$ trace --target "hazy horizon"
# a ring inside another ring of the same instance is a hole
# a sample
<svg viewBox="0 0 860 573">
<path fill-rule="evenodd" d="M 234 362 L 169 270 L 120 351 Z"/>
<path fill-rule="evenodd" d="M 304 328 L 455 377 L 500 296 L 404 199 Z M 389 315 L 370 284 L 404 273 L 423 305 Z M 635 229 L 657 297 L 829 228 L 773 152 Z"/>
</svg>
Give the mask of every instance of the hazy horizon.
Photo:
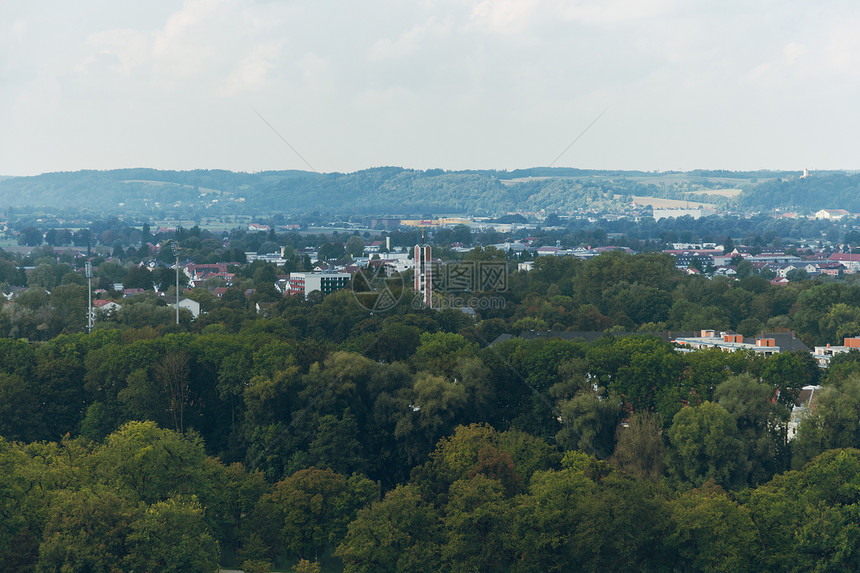
<svg viewBox="0 0 860 573">
<path fill-rule="evenodd" d="M 89 171 L 95 171 L 102 172 L 139 169 L 149 169 L 160 171 L 190 172 L 195 171 L 230 171 L 236 173 L 254 174 L 267 172 L 290 171 L 296 171 L 321 174 L 321 175 L 338 173 L 347 175 L 373 169 L 390 168 L 414 169 L 418 171 L 430 171 L 438 169 L 448 172 L 463 172 L 492 170 L 504 172 L 545 168 L 547 166 L 514 167 L 510 168 L 476 168 L 446 169 L 439 167 L 413 168 L 396 165 L 375 165 L 350 171 L 313 171 L 308 168 L 264 169 L 253 171 L 230 170 L 218 167 L 194 167 L 186 169 L 162 169 L 154 167 L 136 166 L 97 168 L 86 168 L 52 171 L 23 175 L 19 175 L 0 173 L 0 178 L 32 177 L 57 173 L 73 173 Z M 688 173 L 692 171 L 726 171 L 738 173 L 767 171 L 778 172 L 802 172 L 803 169 L 790 168 L 780 169 L 738 169 L 701 167 L 688 170 L 655 170 L 616 168 L 601 168 L 562 166 L 554 166 L 553 169 L 577 169 L 586 171 L 630 172 L 631 171 L 654 174 L 667 173 Z M 857 173 L 859 169 L 828 169 L 824 170 L 809 170 L 811 174 L 815 171 Z"/>
</svg>

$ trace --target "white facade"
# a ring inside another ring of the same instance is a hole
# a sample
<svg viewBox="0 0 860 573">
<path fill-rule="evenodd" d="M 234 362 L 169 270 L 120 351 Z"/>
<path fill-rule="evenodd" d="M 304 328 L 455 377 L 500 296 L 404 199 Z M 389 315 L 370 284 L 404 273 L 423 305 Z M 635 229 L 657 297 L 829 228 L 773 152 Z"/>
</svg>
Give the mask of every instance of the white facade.
<svg viewBox="0 0 860 573">
<path fill-rule="evenodd" d="M 817 219 L 838 220 L 846 216 L 850 215 L 850 213 L 843 209 L 823 209 L 816 212 L 814 216 Z"/>
<path fill-rule="evenodd" d="M 795 404 L 791 412 L 789 420 L 787 424 L 787 439 L 790 441 L 796 437 L 799 426 L 803 419 L 811 414 L 816 393 L 822 386 L 807 385 L 802 388 L 799 398 L 799 404 Z"/>
<path fill-rule="evenodd" d="M 428 245 L 415 245 L 414 250 L 414 280 L 413 287 L 416 293 L 420 293 L 423 305 L 428 308 L 432 308 L 432 264 L 431 247 Z"/>
<path fill-rule="evenodd" d="M 721 332 L 719 334 L 712 330 L 703 330 L 700 337 L 676 338 L 675 342 L 685 348 L 692 349 L 718 348 L 724 351 L 731 352 L 738 350 L 749 350 L 766 356 L 779 353 L 781 348 L 775 345 L 774 339 L 770 338 L 757 338 L 754 343 L 744 342 L 743 336 L 738 334 Z"/>
<path fill-rule="evenodd" d="M 347 286 L 352 277 L 350 273 L 339 271 L 323 271 L 321 272 L 296 272 L 290 274 L 289 285 L 290 283 L 289 292 L 295 295 L 303 295 L 306 300 L 310 292 L 319 291 L 325 295 Z"/>
<path fill-rule="evenodd" d="M 180 308 L 186 309 L 190 311 L 194 319 L 198 319 L 200 312 L 200 303 L 192 299 L 186 298 L 181 298 L 178 304 Z"/>
</svg>

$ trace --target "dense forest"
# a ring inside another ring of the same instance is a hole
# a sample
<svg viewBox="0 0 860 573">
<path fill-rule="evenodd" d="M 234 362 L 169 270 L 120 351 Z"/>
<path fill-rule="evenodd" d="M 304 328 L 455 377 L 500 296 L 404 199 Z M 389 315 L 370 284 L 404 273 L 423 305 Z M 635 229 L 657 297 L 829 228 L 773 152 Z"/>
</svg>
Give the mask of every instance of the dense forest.
<svg viewBox="0 0 860 573">
<path fill-rule="evenodd" d="M 121 300 L 123 307 L 87 335 L 67 305 L 87 294 L 70 276 L 44 261 L 43 280 L 60 280 L 48 290 L 31 289 L 13 298 L 2 314 L 9 337 L 0 340 L 0 571 L 212 571 L 218 563 L 257 572 L 277 569 L 349 571 L 550 571 L 615 569 L 635 571 L 842 570 L 856 563 L 860 470 L 860 353 L 842 354 L 822 371 L 808 353 L 782 353 L 771 357 L 715 350 L 680 353 L 654 333 L 672 329 L 735 329 L 747 333 L 792 329 L 809 344 L 860 334 L 860 287 L 849 281 L 809 280 L 778 288 L 753 272 L 737 281 L 684 275 L 666 255 L 613 252 L 588 260 L 541 257 L 530 274 L 511 272 L 503 288 L 471 292 L 471 297 L 500 297 L 504 304 L 476 308 L 475 318 L 453 308 L 437 311 L 414 306 L 408 281 L 395 276 L 387 283 L 398 302 L 386 312 L 368 312 L 378 291 L 353 288 L 305 301 L 264 291 L 277 270 L 257 263 L 219 300 L 202 288 L 196 293 L 207 313 L 174 324 L 172 309 L 152 292 Z M 822 384 L 815 408 L 789 441 L 786 422 L 803 385 Z M 593 332 L 589 337 L 517 336 L 494 344 L 500 333 Z M 507 260 L 494 249 L 478 249 L 458 265 Z M 249 284 L 263 291 L 255 298 L 246 295 Z"/>
<path fill-rule="evenodd" d="M 725 204 L 731 200 L 718 193 L 722 189 L 742 190 L 736 205 L 748 211 L 789 210 L 811 213 L 823 208 L 843 208 L 853 212 L 860 211 L 857 189 L 860 175 L 841 172 L 818 172 L 802 179 L 799 172 L 745 172 L 705 171 L 656 173 L 629 171 L 604 171 L 561 168 L 538 168 L 509 171 L 477 170 L 471 171 L 413 170 L 396 167 L 380 167 L 346 174 L 287 171 L 240 173 L 220 170 L 166 171 L 147 169 L 66 172 L 0 179 L 0 209 L 21 208 L 48 205 L 55 209 L 73 209 L 83 213 L 114 213 L 145 215 L 193 213 L 197 216 L 218 216 L 238 210 L 250 214 L 273 212 L 297 214 L 316 212 L 358 215 L 376 213 L 405 215 L 427 213 L 468 213 L 474 215 L 497 215 L 513 211 L 570 213 L 575 211 L 616 209 L 630 202 L 631 196 L 648 196 Z"/>
</svg>

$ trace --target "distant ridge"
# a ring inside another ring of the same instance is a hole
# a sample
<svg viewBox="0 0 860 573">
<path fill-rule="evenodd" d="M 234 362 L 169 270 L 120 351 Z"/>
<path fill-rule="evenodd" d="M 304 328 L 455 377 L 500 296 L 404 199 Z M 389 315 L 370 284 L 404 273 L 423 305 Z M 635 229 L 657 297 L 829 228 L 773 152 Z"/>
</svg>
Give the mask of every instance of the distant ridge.
<svg viewBox="0 0 860 573">
<path fill-rule="evenodd" d="M 687 172 L 610 171 L 559 167 L 504 170 L 415 170 L 398 167 L 377 167 L 350 173 L 319 173 L 295 170 L 248 173 L 223 170 L 172 171 L 140 168 L 49 173 L 24 177 L 0 177 L 0 208 L 21 207 L 144 214 L 201 211 L 216 215 L 222 213 L 340 213 L 344 214 L 401 213 L 466 213 L 491 216 L 514 212 L 570 213 L 585 209 L 604 210 L 628 203 L 633 195 L 735 205 L 750 210 L 786 209 L 809 212 L 824 208 L 841 208 L 860 213 L 860 175 L 843 172 L 815 172 L 803 179 L 800 171 L 754 171 L 698 170 Z M 733 188 L 734 196 L 721 192 Z"/>
</svg>

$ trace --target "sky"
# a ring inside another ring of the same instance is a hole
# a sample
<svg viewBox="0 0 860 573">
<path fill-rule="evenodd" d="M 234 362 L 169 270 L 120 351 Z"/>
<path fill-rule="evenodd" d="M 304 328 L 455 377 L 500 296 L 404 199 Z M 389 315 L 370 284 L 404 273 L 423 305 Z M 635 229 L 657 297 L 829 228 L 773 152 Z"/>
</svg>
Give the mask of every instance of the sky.
<svg viewBox="0 0 860 573">
<path fill-rule="evenodd" d="M 136 167 L 249 171 L 292 169 L 349 172 L 383 165 L 422 169 L 511 169 L 550 165 L 597 169 L 681 170 L 700 169 L 860 169 L 860 3 L 853 0 L 419 0 L 309 1 L 269 0 L 153 0 L 121 3 L 114 0 L 0 0 L 0 175 L 31 175 L 45 172 Z"/>
</svg>

